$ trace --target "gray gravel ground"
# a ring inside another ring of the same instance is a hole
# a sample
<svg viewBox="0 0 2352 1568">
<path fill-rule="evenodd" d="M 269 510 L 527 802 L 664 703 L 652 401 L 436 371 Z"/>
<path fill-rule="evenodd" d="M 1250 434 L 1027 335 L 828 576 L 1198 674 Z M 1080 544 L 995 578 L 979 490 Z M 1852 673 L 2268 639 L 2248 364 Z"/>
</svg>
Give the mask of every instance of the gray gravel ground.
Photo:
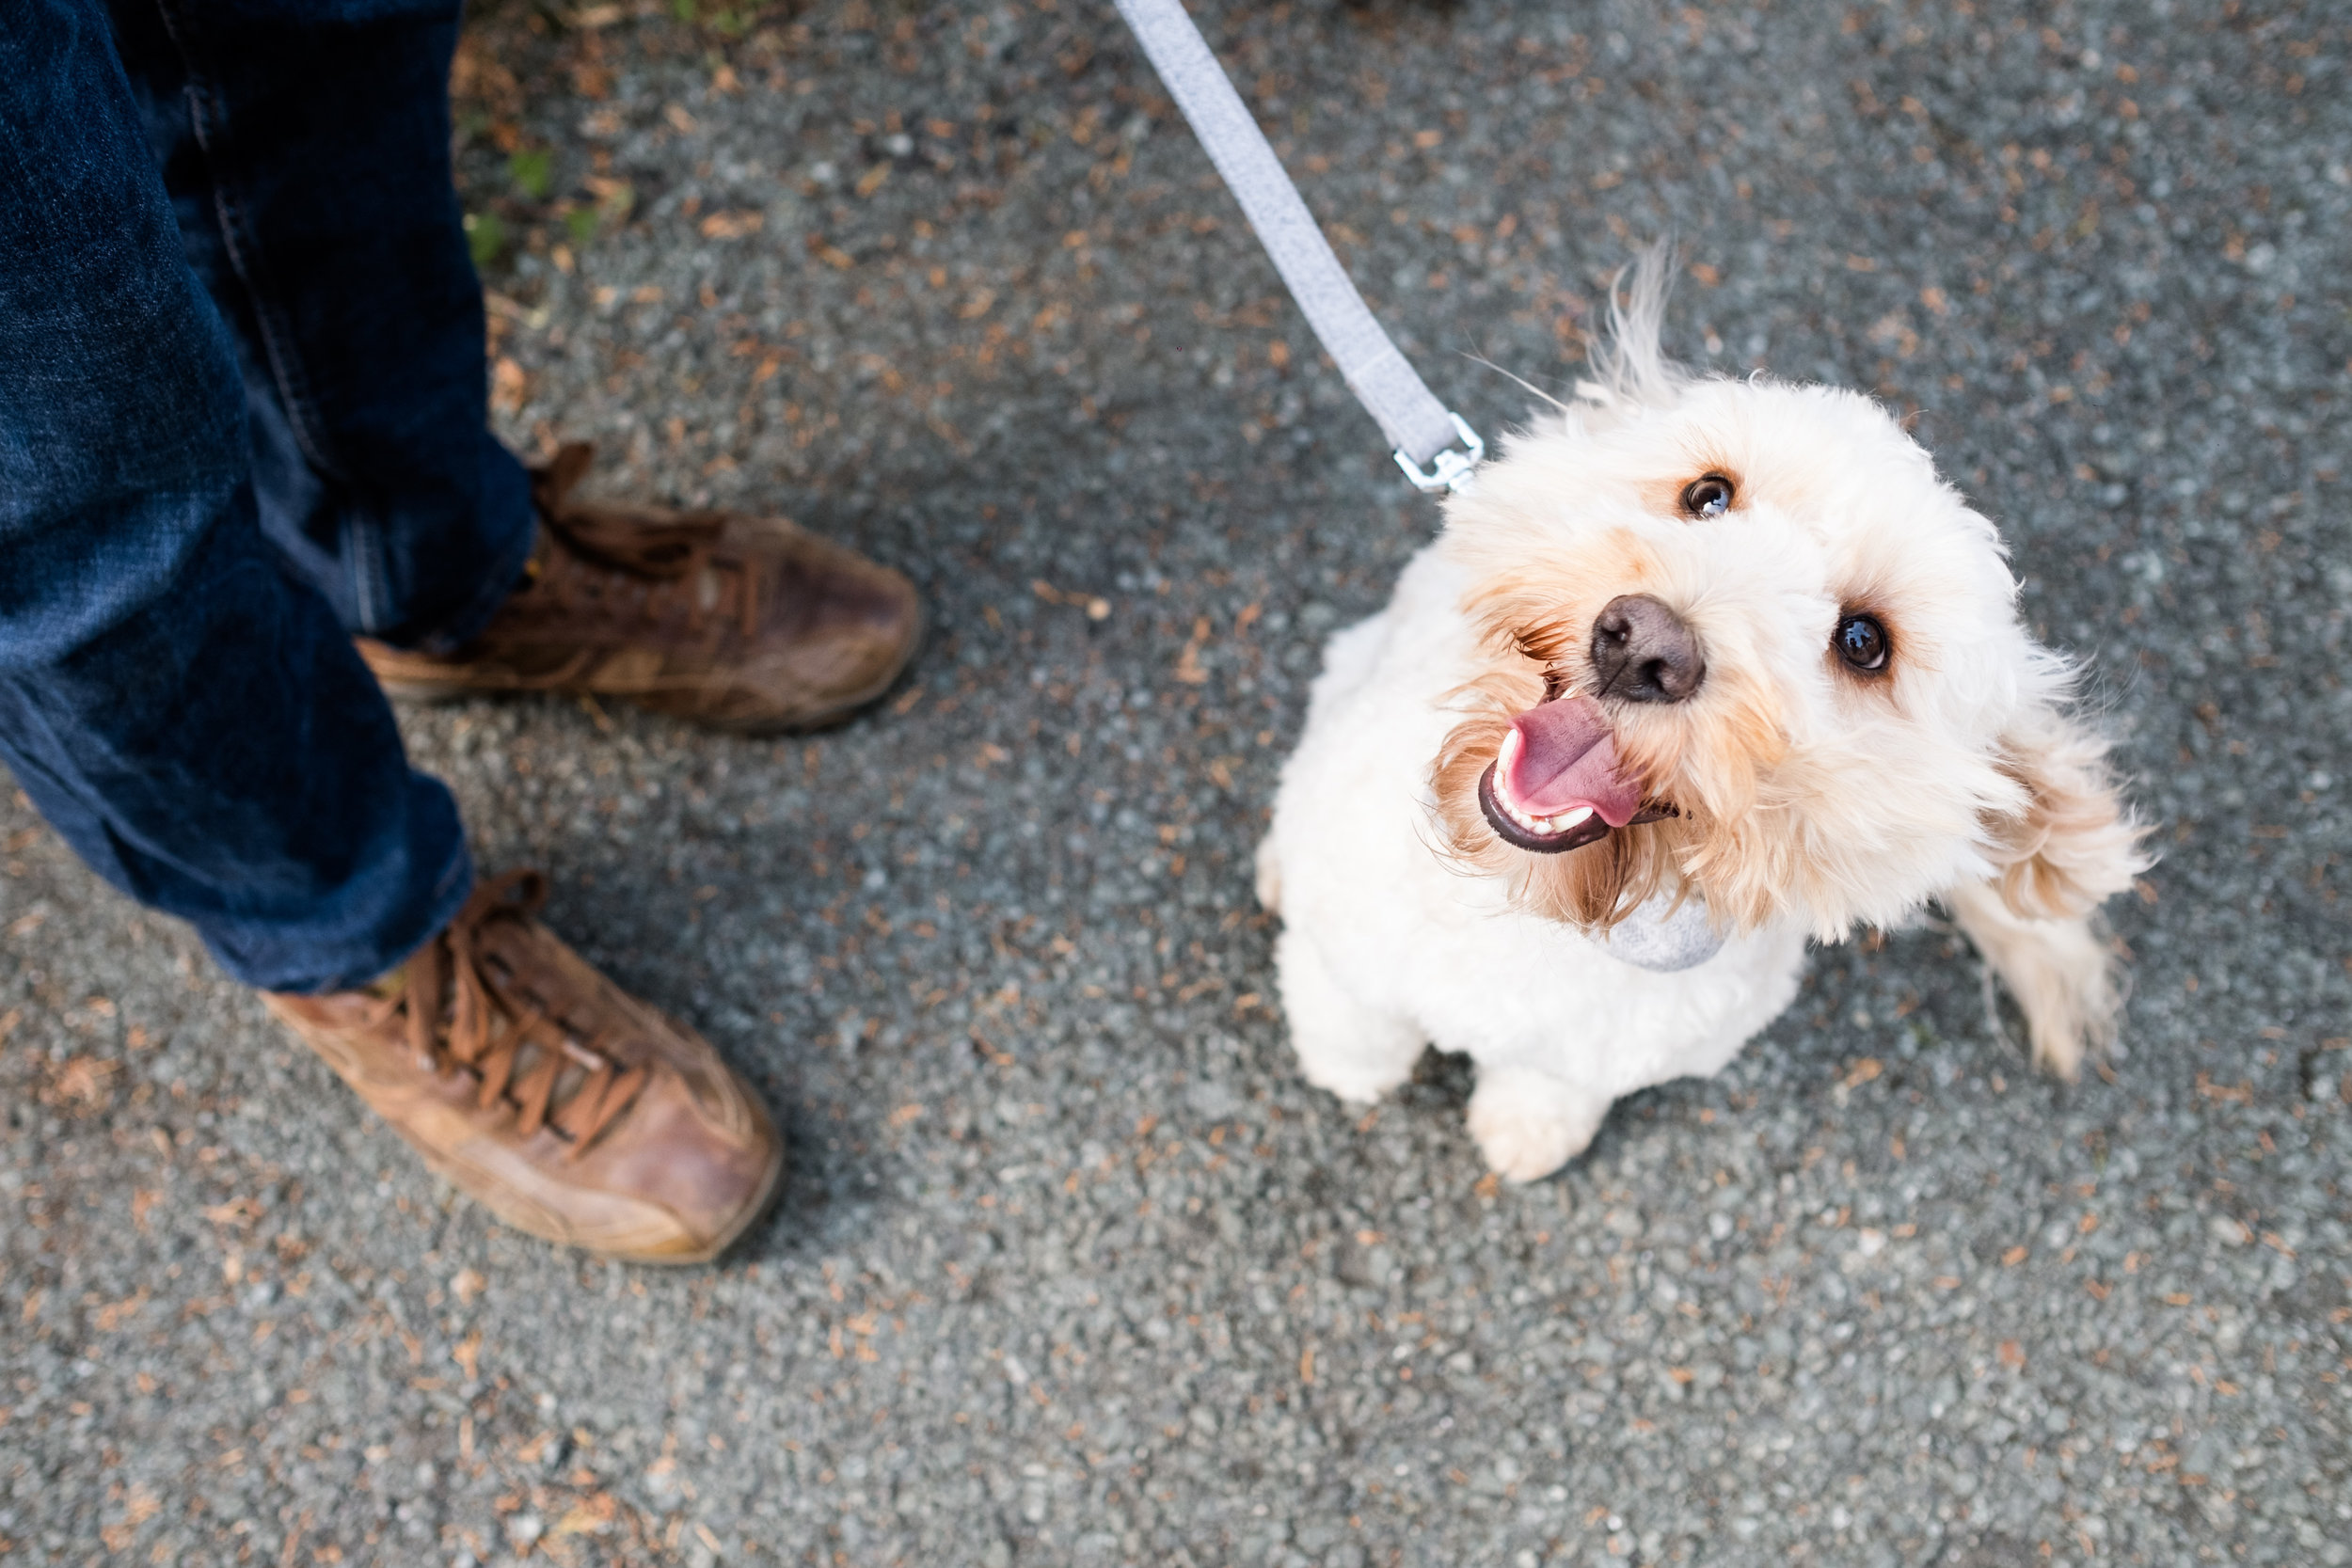
<svg viewBox="0 0 2352 1568">
<path fill-rule="evenodd" d="M 2346 880 L 2352 529 L 2345 516 L 2352 26 L 2322 3 L 1646 7 L 1629 1 L 1211 7 L 1204 20 L 1358 274 L 1445 395 L 1492 429 L 1525 400 L 1472 355 L 1543 384 L 1573 375 L 1608 272 L 1666 229 L 1690 247 L 1671 345 L 1700 364 L 1875 386 L 2010 534 L 2036 626 L 2085 654 L 2166 858 L 2114 917 L 2137 961 L 2125 1050 L 2074 1088 L 2029 1074 L 1955 938 L 1931 926 L 1820 952 L 1802 1003 L 1722 1078 L 1638 1096 L 1563 1177 L 1498 1193 L 1461 1130 L 1464 1069 L 1433 1056 L 1410 1091 L 1365 1117 L 1304 1087 L 1288 1060 L 1246 861 L 1326 632 L 1372 608 L 1428 529 L 1105 7 L 1043 0 L 971 8 L 855 1 L 763 16 L 499 11 L 476 24 L 458 102 L 468 199 L 508 247 L 492 268 L 503 427 L 519 445 L 596 435 L 617 492 L 771 505 L 910 570 L 937 616 L 920 668 L 882 713 L 816 740 L 749 743 L 565 704 L 479 704 L 408 714 L 416 752 L 457 785 L 486 863 L 550 865 L 556 923 L 627 983 L 701 1026 L 782 1106 L 795 1155 L 777 1214 L 723 1267 L 669 1275 L 587 1262 L 496 1230 L 429 1178 L 178 930 L 105 892 L 1 790 L 0 1556 L 30 1561 L 1404 1564 L 2352 1561 Z"/>
</svg>

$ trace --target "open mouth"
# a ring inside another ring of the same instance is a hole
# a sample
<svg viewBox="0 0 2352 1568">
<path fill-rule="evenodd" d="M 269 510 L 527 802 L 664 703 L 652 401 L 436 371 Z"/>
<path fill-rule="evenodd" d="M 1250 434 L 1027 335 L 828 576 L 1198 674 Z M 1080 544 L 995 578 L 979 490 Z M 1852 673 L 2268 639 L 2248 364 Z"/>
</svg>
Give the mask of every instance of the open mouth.
<svg viewBox="0 0 2352 1568">
<path fill-rule="evenodd" d="M 1596 842 L 1617 829 L 1675 815 L 1672 805 L 1645 800 L 1641 785 L 1622 771 L 1607 718 L 1590 697 L 1558 697 L 1518 716 L 1478 785 L 1481 811 L 1500 837 L 1518 847 L 1536 853 L 1562 853 Z"/>
</svg>

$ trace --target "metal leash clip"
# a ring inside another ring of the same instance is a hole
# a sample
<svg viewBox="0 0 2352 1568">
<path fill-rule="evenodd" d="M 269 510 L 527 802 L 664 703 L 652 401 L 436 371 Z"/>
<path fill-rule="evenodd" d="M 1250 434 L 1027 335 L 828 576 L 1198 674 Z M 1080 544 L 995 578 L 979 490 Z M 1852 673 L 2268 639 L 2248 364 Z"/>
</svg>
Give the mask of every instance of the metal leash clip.
<svg viewBox="0 0 2352 1568">
<path fill-rule="evenodd" d="M 1423 494 L 1464 493 L 1486 450 L 1481 438 L 1430 390 L 1373 315 L 1257 124 L 1179 0 L 1115 0 L 1161 79 L 1193 128 L 1341 375 L 1382 429 L 1405 475 Z M 1445 434 L 1448 421 L 1464 451 L 1454 449 Z"/>
<path fill-rule="evenodd" d="M 1392 453 L 1397 464 L 1413 485 L 1424 494 L 1451 493 L 1463 494 L 1470 490 L 1476 467 L 1485 460 L 1486 447 L 1483 439 L 1457 412 L 1447 411 L 1465 450 L 1447 449 L 1435 454 L 1426 469 L 1401 449 Z"/>
</svg>

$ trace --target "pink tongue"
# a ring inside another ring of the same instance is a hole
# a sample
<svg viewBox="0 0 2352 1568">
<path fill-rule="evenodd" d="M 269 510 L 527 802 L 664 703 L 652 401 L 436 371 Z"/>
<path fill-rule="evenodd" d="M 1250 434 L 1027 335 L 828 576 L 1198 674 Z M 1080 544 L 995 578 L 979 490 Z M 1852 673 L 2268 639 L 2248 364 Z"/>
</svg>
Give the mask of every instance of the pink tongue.
<svg viewBox="0 0 2352 1568">
<path fill-rule="evenodd" d="M 1495 782 L 1508 801 L 1532 816 L 1551 816 L 1579 806 L 1590 806 L 1613 828 L 1625 826 L 1640 809 L 1642 790 L 1620 774 L 1612 733 L 1598 705 L 1587 697 L 1568 697 L 1548 702 L 1518 717 L 1501 751 Z"/>
</svg>

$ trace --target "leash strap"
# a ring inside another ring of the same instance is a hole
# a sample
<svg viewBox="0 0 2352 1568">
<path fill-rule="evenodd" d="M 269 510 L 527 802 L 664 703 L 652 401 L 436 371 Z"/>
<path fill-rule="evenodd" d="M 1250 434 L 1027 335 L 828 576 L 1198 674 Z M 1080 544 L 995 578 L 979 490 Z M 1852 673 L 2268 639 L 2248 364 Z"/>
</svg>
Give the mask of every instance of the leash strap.
<svg viewBox="0 0 2352 1568">
<path fill-rule="evenodd" d="M 1320 341 L 1355 394 L 1380 425 L 1407 478 L 1424 493 L 1465 489 L 1485 445 L 1469 424 L 1437 399 L 1372 315 L 1260 129 L 1182 5 L 1182 0 L 1114 0 L 1237 201 Z"/>
</svg>

